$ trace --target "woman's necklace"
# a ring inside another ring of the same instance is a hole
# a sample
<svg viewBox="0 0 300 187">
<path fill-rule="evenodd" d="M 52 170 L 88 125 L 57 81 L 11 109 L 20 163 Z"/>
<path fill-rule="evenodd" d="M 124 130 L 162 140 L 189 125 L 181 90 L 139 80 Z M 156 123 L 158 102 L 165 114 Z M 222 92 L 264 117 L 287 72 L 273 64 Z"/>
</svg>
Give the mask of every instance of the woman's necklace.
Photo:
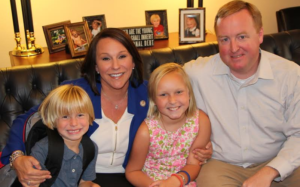
<svg viewBox="0 0 300 187">
<path fill-rule="evenodd" d="M 108 97 L 108 96 L 102 89 L 101 93 L 103 93 L 103 94 L 108 101 L 113 105 L 115 105 L 114 107 L 117 111 L 119 107 L 127 96 L 128 92 L 128 90 L 122 99 L 116 104 L 114 104 L 110 97 Z"/>
</svg>

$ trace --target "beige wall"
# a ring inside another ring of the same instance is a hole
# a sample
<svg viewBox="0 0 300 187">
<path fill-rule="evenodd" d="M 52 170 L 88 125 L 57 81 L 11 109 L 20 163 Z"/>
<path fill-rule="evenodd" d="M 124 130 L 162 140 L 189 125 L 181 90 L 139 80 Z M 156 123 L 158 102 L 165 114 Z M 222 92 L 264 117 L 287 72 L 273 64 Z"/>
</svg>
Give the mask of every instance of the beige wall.
<svg viewBox="0 0 300 187">
<path fill-rule="evenodd" d="M 42 26 L 62 21 L 69 20 L 72 22 L 78 22 L 82 20 L 82 16 L 105 14 L 107 25 L 109 27 L 119 27 L 140 26 L 145 24 L 145 10 L 159 10 L 166 9 L 167 13 L 169 32 L 178 32 L 178 8 L 186 8 L 186 0 L 31 0 L 33 19 L 36 39 L 36 43 L 43 47 L 47 46 L 42 28 Z M 9 0 L 3 0 L 0 9 L 1 24 L 0 47 L 0 68 L 11 66 L 8 52 L 15 48 L 13 25 Z M 265 33 L 276 33 L 277 29 L 275 11 L 283 8 L 295 6 L 300 6 L 300 0 L 248 0 L 256 5 L 262 11 L 264 28 Z M 220 6 L 221 6 L 230 0 L 204 0 L 204 7 L 206 7 L 206 29 L 209 31 L 213 31 L 213 23 L 215 15 Z M 18 9 L 19 24 L 21 31 L 22 42 L 24 45 L 24 36 L 22 16 L 20 0 L 16 0 Z M 197 5 L 199 1 L 195 0 L 195 8 Z"/>
</svg>

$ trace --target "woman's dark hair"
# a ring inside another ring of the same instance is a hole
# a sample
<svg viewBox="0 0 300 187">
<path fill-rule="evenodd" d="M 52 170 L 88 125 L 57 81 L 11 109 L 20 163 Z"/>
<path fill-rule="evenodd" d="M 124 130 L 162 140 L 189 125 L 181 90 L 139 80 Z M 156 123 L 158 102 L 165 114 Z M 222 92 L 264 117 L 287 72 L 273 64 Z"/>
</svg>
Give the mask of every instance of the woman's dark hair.
<svg viewBox="0 0 300 187">
<path fill-rule="evenodd" d="M 95 70 L 96 60 L 97 45 L 100 40 L 106 38 L 110 38 L 115 40 L 121 43 L 128 51 L 132 57 L 135 66 L 129 79 L 130 82 L 133 87 L 137 87 L 139 85 L 143 82 L 143 76 L 142 61 L 138 51 L 134 44 L 129 35 L 122 30 L 121 29 L 113 28 L 106 28 L 96 35 L 91 42 L 88 50 L 82 65 L 81 67 L 81 71 L 82 75 L 89 83 L 93 91 L 96 95 L 100 95 L 99 91 L 97 89 L 96 83 L 99 82 L 98 77 L 99 76 Z"/>
</svg>

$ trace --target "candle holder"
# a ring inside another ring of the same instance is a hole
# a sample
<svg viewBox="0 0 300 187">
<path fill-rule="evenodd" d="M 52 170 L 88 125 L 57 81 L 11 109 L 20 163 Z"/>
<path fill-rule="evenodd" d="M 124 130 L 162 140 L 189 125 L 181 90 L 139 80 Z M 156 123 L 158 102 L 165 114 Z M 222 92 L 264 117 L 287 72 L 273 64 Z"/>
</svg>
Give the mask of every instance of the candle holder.
<svg viewBox="0 0 300 187">
<path fill-rule="evenodd" d="M 14 29 L 15 35 L 16 46 L 12 52 L 12 55 L 17 56 L 25 57 L 38 55 L 43 53 L 45 51 L 41 47 L 35 44 L 35 41 L 33 24 L 30 0 L 21 0 L 22 9 L 24 25 L 26 43 L 26 47 L 21 45 L 21 40 L 19 28 L 17 11 L 16 4 L 15 0 L 10 0 L 13 22 Z"/>
<path fill-rule="evenodd" d="M 17 56 L 25 57 L 38 55 L 43 53 L 44 52 L 43 48 L 38 45 L 35 44 L 35 41 L 34 32 L 29 32 L 29 30 L 26 30 L 27 43 L 27 47 L 22 45 L 21 44 L 21 39 L 20 34 L 19 32 L 15 33 L 15 36 L 16 46 L 12 52 L 12 55 Z"/>
</svg>

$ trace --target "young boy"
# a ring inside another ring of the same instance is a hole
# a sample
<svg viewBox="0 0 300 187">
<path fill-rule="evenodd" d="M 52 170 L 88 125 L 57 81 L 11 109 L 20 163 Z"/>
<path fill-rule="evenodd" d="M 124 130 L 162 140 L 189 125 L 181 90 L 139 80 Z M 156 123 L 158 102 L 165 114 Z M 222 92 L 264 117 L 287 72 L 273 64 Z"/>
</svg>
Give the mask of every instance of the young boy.
<svg viewBox="0 0 300 187">
<path fill-rule="evenodd" d="M 161 20 L 160 16 L 157 14 L 152 14 L 150 18 L 150 21 L 151 23 L 154 27 L 154 36 L 164 36 L 164 29 L 163 25 L 160 24 Z"/>
<path fill-rule="evenodd" d="M 94 114 L 93 106 L 89 97 L 83 89 L 77 86 L 71 85 L 63 85 L 51 91 L 39 107 L 39 112 L 43 122 L 49 129 L 51 129 L 60 135 L 64 143 L 64 151 L 62 163 L 60 171 L 52 187 L 74 187 L 78 185 L 78 181 L 80 180 L 79 185 L 81 187 L 99 187 L 99 185 L 92 182 L 96 178 L 95 169 L 95 164 L 97 157 L 97 152 L 98 148 L 94 142 L 95 152 L 93 159 L 89 164 L 82 175 L 83 155 L 83 147 L 81 143 L 83 136 L 88 130 L 94 119 L 95 119 Z M 42 169 L 46 170 L 45 163 L 48 153 L 48 137 L 45 137 L 35 144 L 31 151 L 31 155 L 39 161 Z M 84 150 L 89 149 L 89 147 L 84 147 Z"/>
<path fill-rule="evenodd" d="M 187 27 L 185 31 L 185 37 L 200 37 L 200 31 L 198 21 L 197 21 L 195 16 L 188 16 L 186 19 L 186 25 Z"/>
</svg>

